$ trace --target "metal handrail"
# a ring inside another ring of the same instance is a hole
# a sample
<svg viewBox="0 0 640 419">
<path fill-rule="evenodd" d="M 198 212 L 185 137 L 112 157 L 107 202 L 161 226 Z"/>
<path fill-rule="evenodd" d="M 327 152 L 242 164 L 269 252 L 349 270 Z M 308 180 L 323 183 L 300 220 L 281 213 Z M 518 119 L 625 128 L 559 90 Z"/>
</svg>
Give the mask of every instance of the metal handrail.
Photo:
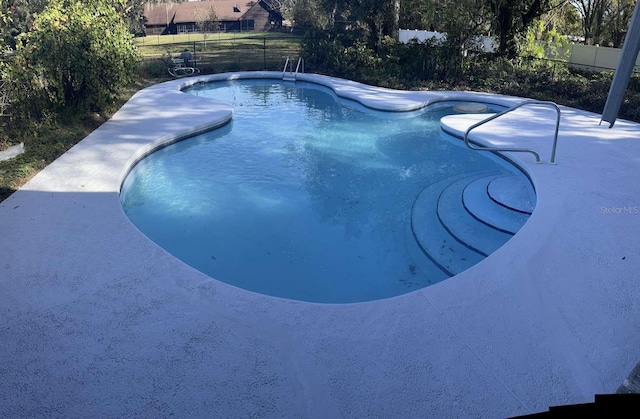
<svg viewBox="0 0 640 419">
<path fill-rule="evenodd" d="M 290 58 L 292 57 L 288 56 L 287 55 L 283 70 L 283 77 L 286 72 L 287 68 L 287 66 L 288 66 L 290 62 Z"/>
<path fill-rule="evenodd" d="M 501 116 L 527 105 L 535 104 L 540 105 L 548 105 L 554 107 L 557 114 L 554 138 L 551 157 L 550 164 L 555 164 L 555 159 L 561 114 L 560 108 L 554 102 L 529 100 L 519 104 L 470 126 L 466 131 L 464 135 L 464 141 L 467 147 L 474 150 L 485 151 L 527 152 L 533 154 L 536 159 L 536 163 L 541 163 L 540 154 L 536 151 L 531 149 L 521 148 L 501 148 L 493 147 L 473 146 L 469 141 L 468 136 L 470 131 Z"/>
<path fill-rule="evenodd" d="M 300 68 L 301 67 L 302 67 L 301 72 L 304 73 L 304 59 L 301 57 L 299 57 L 296 68 L 295 73 L 296 74 L 299 72 Z"/>
<path fill-rule="evenodd" d="M 287 76 L 287 72 L 292 73 L 294 80 L 300 69 L 303 74 L 304 72 L 304 59 L 301 57 L 298 59 L 296 67 L 295 72 L 293 71 L 291 57 L 287 55 L 283 71 L 283 79 Z"/>
</svg>

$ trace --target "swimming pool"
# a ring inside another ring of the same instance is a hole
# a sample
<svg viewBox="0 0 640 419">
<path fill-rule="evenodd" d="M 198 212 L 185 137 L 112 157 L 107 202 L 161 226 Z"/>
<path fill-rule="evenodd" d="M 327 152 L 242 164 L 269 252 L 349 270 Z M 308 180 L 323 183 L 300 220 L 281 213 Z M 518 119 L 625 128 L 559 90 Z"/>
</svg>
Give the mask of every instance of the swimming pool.
<svg viewBox="0 0 640 419">
<path fill-rule="evenodd" d="M 443 102 L 415 112 L 383 112 L 366 109 L 356 103 L 337 98 L 330 89 L 311 83 L 289 83 L 258 79 L 210 83 L 189 88 L 186 93 L 222 100 L 234 106 L 233 122 L 223 127 L 179 142 L 159 150 L 137 163 L 122 185 L 121 200 L 127 216 L 148 237 L 185 262 L 212 277 L 247 290 L 290 299 L 328 303 L 360 302 L 391 297 L 429 286 L 471 267 L 506 242 L 526 220 L 535 203 L 529 181 L 517 168 L 493 154 L 474 152 L 440 130 L 440 117 L 455 112 L 456 102 Z M 492 201 L 500 211 L 510 211 L 503 222 L 493 222 Z M 519 184 L 516 194 L 504 192 Z"/>
</svg>

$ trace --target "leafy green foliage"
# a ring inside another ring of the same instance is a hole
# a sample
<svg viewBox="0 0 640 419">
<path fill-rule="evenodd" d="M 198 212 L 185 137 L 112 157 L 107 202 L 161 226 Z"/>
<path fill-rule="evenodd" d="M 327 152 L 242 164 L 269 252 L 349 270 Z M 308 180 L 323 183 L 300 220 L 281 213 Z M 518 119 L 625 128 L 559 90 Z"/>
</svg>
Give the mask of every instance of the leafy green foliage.
<svg viewBox="0 0 640 419">
<path fill-rule="evenodd" d="M 526 57 L 544 59 L 559 60 L 566 59 L 569 53 L 569 49 L 567 47 L 569 43 L 569 39 L 565 36 L 560 34 L 554 27 L 548 27 L 545 21 L 541 19 L 536 21 L 532 24 L 521 38 L 519 42 L 520 46 L 520 55 Z"/>
<path fill-rule="evenodd" d="M 12 50 L 16 48 L 17 41 L 16 38 L 22 33 L 27 32 L 29 28 L 33 25 L 35 15 L 43 10 L 48 0 L 2 0 L 2 5 L 0 13 L 0 32 L 2 32 L 2 39 L 5 46 Z M 6 19 L 1 18 L 3 14 Z"/>
<path fill-rule="evenodd" d="M 112 102 L 120 87 L 131 80 L 137 64 L 137 50 L 127 26 L 117 10 L 124 5 L 124 0 L 51 0 L 42 13 L 38 14 L 30 31 L 20 35 L 11 75 L 17 86 L 30 103 L 22 112 L 52 110 L 56 111 L 69 107 L 79 109 L 102 110 Z"/>
<path fill-rule="evenodd" d="M 378 54 L 357 40 L 334 34 L 330 36 L 313 34 L 304 39 L 302 55 L 310 59 L 312 71 L 350 79 L 374 85 L 405 89 L 454 90 L 475 90 L 553 101 L 560 104 L 598 113 L 602 112 L 613 76 L 612 72 L 589 72 L 571 68 L 556 56 L 548 57 L 548 52 L 538 49 L 539 55 L 511 58 L 498 54 L 471 53 L 464 58 L 459 69 L 453 68 L 455 52 L 445 45 L 437 45 L 432 42 L 412 42 L 405 44 L 386 42 Z M 640 122 L 640 74 L 634 74 L 631 79 L 619 117 Z M 543 38 L 565 42 L 551 29 Z M 530 43 L 535 43 L 531 34 Z"/>
<path fill-rule="evenodd" d="M 560 4 L 565 0 L 489 0 L 487 3 L 493 15 L 493 23 L 499 39 L 499 50 L 501 54 L 514 58 L 517 54 L 518 50 L 517 38 L 524 33 L 534 21 Z"/>
<path fill-rule="evenodd" d="M 15 11 L 15 7 L 11 1 L 2 0 L 0 3 L 0 118 L 5 116 L 12 100 L 10 93 L 11 82 L 9 79 L 10 66 L 7 61 L 13 44 L 13 16 Z M 8 143 L 5 133 L 5 118 L 0 119 L 0 147 Z"/>
<path fill-rule="evenodd" d="M 290 9 L 288 10 L 297 28 L 324 29 L 328 24 L 328 15 L 322 12 L 321 3 L 309 0 L 298 0 L 290 4 Z"/>
<path fill-rule="evenodd" d="M 380 76 L 381 72 L 388 71 L 393 65 L 390 60 L 385 63 L 385 59 L 391 60 L 394 58 L 389 56 L 382 50 L 377 53 L 366 45 L 366 42 L 352 32 L 314 32 L 304 38 L 301 48 L 301 54 L 305 59 L 305 66 L 308 71 L 314 71 L 331 67 L 333 75 L 366 82 L 373 75 L 374 79 Z M 381 45 L 393 44 L 396 42 L 388 38 L 383 38 L 380 48 L 385 48 Z"/>
</svg>

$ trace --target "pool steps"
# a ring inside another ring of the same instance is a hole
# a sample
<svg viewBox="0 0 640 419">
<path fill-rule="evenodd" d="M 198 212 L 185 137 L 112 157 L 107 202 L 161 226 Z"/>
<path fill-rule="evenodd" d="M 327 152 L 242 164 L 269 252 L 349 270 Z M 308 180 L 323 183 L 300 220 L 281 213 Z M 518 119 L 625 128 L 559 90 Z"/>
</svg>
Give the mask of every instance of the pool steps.
<svg viewBox="0 0 640 419">
<path fill-rule="evenodd" d="M 512 235 L 499 230 L 477 220 L 468 209 L 461 210 L 461 200 L 464 192 L 471 178 L 464 178 L 453 182 L 443 190 L 438 201 L 438 216 L 439 220 L 445 227 L 449 233 L 461 243 L 469 247 L 475 251 L 486 257 L 503 245 Z M 482 176 L 480 180 L 486 177 Z"/>
<path fill-rule="evenodd" d="M 523 213 L 512 209 L 494 200 L 489 194 L 489 185 L 494 181 L 500 179 L 500 176 L 488 176 L 473 181 L 465 187 L 462 196 L 462 202 L 466 210 L 474 216 L 478 220 L 494 228 L 510 234 L 515 234 L 527 220 L 530 214 Z"/>
<path fill-rule="evenodd" d="M 530 215 L 535 207 L 536 199 L 535 192 L 530 182 L 522 176 L 503 176 L 491 181 L 487 188 L 487 191 L 492 200 L 515 211 L 522 212 Z"/>
<path fill-rule="evenodd" d="M 437 269 L 446 277 L 455 275 L 473 266 L 507 242 L 522 226 L 527 220 L 535 205 L 535 193 L 530 183 L 524 176 L 508 175 L 496 173 L 475 173 L 442 180 L 425 188 L 416 198 L 412 207 L 407 241 L 410 252 L 419 268 L 427 275 L 440 276 L 433 272 Z"/>
<path fill-rule="evenodd" d="M 440 221 L 438 215 L 438 202 L 441 191 L 451 184 L 451 180 L 447 179 L 436 183 L 425 189 L 419 194 L 414 203 L 411 213 L 411 228 L 415 239 L 423 254 L 449 276 L 453 275 L 464 266 L 471 266 L 481 261 L 485 257 L 462 244 L 451 235 Z"/>
<path fill-rule="evenodd" d="M 428 281 L 423 286 L 428 286 L 444 280 L 450 277 L 451 275 L 445 272 L 442 268 L 435 264 L 433 260 L 426 255 L 413 235 L 410 223 L 407 223 L 406 240 L 406 246 L 409 254 L 413 262 L 414 267 L 424 274 Z"/>
</svg>

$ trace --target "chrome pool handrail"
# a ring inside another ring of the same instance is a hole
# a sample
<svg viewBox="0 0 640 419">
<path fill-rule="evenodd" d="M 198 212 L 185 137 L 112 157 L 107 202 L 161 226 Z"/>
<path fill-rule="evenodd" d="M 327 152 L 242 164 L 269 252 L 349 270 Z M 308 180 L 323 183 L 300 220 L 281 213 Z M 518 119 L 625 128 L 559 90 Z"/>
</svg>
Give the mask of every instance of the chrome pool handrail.
<svg viewBox="0 0 640 419">
<path fill-rule="evenodd" d="M 474 129 L 501 116 L 513 111 L 521 107 L 532 104 L 553 106 L 556 111 L 557 115 L 555 127 L 554 139 L 551 156 L 550 164 L 555 164 L 555 157 L 557 145 L 561 112 L 559 106 L 553 102 L 549 101 L 544 101 L 528 100 L 494 115 L 470 126 L 466 131 L 464 135 L 464 141 L 467 147 L 474 150 L 483 151 L 495 151 L 518 152 L 527 152 L 533 154 L 536 159 L 536 163 L 542 163 L 538 152 L 532 149 L 522 148 L 505 148 L 493 147 L 475 146 L 470 143 L 468 137 L 469 133 Z"/>
<path fill-rule="evenodd" d="M 287 56 L 283 70 L 283 80 L 290 80 L 295 81 L 297 74 L 300 72 L 304 73 L 304 59 L 301 57 L 299 57 L 298 61 L 294 72 L 292 66 L 293 63 L 290 56 Z"/>
<path fill-rule="evenodd" d="M 286 59 L 283 69 L 283 77 L 286 72 L 287 72 L 287 68 L 289 65 L 291 58 L 290 56 L 287 56 Z"/>
<path fill-rule="evenodd" d="M 299 57 L 296 67 L 295 73 L 296 75 L 299 71 L 303 73 L 304 73 L 304 61 L 303 57 Z"/>
</svg>

